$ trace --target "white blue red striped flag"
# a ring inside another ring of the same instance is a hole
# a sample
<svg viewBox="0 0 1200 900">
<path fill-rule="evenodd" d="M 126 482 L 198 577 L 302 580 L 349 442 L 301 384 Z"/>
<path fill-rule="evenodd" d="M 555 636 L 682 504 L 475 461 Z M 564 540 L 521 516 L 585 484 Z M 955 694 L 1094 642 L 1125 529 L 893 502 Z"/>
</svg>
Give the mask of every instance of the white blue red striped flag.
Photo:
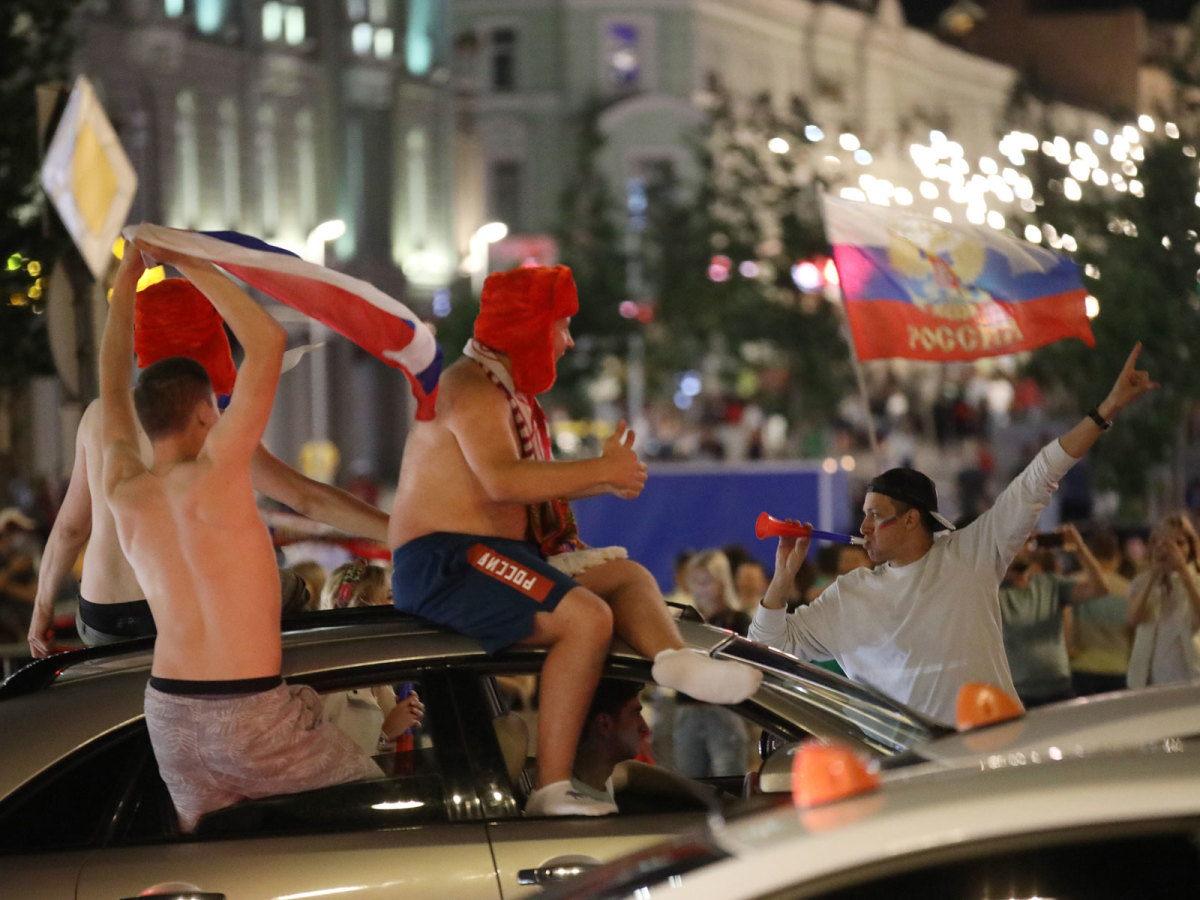
<svg viewBox="0 0 1200 900">
<path fill-rule="evenodd" d="M 403 304 L 364 281 L 305 260 L 288 251 L 233 231 L 197 232 L 144 223 L 126 230 L 126 238 L 137 239 L 210 262 L 252 287 L 328 326 L 387 364 L 406 373 L 417 404 L 417 420 L 432 419 L 443 354 L 430 329 Z"/>
<path fill-rule="evenodd" d="M 942 361 L 965 360 L 1015 353 L 1074 336 L 1094 347 L 1086 306 L 1086 293 L 1076 264 L 1065 256 L 991 228 L 944 222 L 903 209 L 825 196 L 824 201 L 826 232 L 832 248 L 857 356 L 862 360 L 895 357 Z"/>
</svg>

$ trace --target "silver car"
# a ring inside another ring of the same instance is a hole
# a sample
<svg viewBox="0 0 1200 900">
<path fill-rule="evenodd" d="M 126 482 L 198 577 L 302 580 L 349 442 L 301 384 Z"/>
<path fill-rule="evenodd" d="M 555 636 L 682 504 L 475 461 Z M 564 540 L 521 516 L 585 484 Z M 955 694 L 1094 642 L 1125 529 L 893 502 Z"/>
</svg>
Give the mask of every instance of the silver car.
<svg viewBox="0 0 1200 900">
<path fill-rule="evenodd" d="M 117 900 L 166 883 L 184 883 L 235 900 L 351 895 L 358 900 L 396 897 L 513 898 L 545 883 L 697 825 L 709 808 L 696 797 L 619 798 L 622 814 L 600 818 L 524 818 L 520 812 L 532 783 L 535 717 L 508 709 L 506 678 L 537 673 L 545 655 L 542 651 L 512 650 L 489 658 L 474 641 L 384 608 L 312 613 L 284 625 L 283 673 L 290 683 L 308 683 L 321 693 L 382 684 L 412 684 L 426 704 L 425 720 L 410 749 L 377 756 L 388 777 L 242 803 L 202 818 L 195 834 L 181 835 L 150 747 L 141 711 L 153 642 L 140 640 L 37 660 L 9 677 L 0 690 L 0 897 Z M 761 730 L 770 742 L 793 742 L 811 733 L 842 737 L 874 754 L 891 755 L 938 737 L 944 729 L 870 691 L 824 671 L 695 621 L 679 622 L 688 643 L 719 656 L 747 658 L 768 669 L 757 695 L 735 708 L 748 729 Z M 608 658 L 606 675 L 649 683 L 649 662 L 628 649 L 617 649 Z M 750 766 L 707 780 L 733 797 L 741 795 Z"/>
<path fill-rule="evenodd" d="M 505 686 L 509 678 L 538 672 L 542 651 L 510 650 L 489 658 L 474 641 L 384 608 L 314 613 L 285 624 L 283 673 L 291 683 L 306 683 L 323 693 L 379 685 L 412 684 L 425 702 L 427 716 L 410 749 L 377 756 L 387 778 L 242 803 L 205 817 L 194 835 L 181 835 L 155 764 L 142 717 L 142 700 L 151 660 L 151 641 L 130 642 L 37 660 L 0 685 L 0 896 L 102 900 L 130 897 L 163 882 L 185 883 L 238 900 L 352 895 L 356 898 L 410 897 L 513 898 L 699 824 L 710 809 L 694 796 L 618 797 L 621 814 L 602 818 L 524 818 L 520 811 L 532 783 L 535 715 L 511 710 Z M 861 685 L 710 626 L 684 620 L 679 625 L 687 643 L 718 657 L 743 660 L 764 670 L 763 684 L 754 697 L 734 708 L 748 731 L 761 731 L 761 764 L 753 757 L 742 769 L 705 780 L 731 797 L 790 789 L 777 770 L 790 769 L 787 752 L 808 734 L 844 741 L 889 767 L 893 777 L 924 768 L 994 768 L 1043 751 L 1055 730 L 1053 714 L 1038 709 L 1023 719 L 961 736 Z M 1150 740 L 1156 732 L 1200 733 L 1200 689 L 1151 692 L 1135 703 L 1146 715 L 1140 725 L 1125 728 L 1125 742 Z M 1122 696 L 1061 705 L 1058 750 L 1108 740 L 1117 729 L 1100 727 L 1091 712 L 1122 706 Z M 649 662 L 626 648 L 616 648 L 607 661 L 608 676 L 649 683 Z"/>
<path fill-rule="evenodd" d="M 783 900 L 929 900 L 997 900 L 1173 900 L 1200 896 L 1200 748 L 1195 741 L 1168 741 L 1153 749 L 1115 751 L 982 772 L 950 771 L 899 782 L 883 779 L 875 789 L 810 806 L 785 804 L 728 818 L 713 815 L 707 827 L 635 853 L 544 891 L 544 900 Z"/>
</svg>

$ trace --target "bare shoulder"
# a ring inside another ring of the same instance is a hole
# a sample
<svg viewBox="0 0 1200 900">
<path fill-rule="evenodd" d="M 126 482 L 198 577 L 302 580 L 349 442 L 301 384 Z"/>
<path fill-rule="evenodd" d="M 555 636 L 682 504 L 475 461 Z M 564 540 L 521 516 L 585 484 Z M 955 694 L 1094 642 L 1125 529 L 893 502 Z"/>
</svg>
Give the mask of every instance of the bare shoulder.
<svg viewBox="0 0 1200 900">
<path fill-rule="evenodd" d="M 503 392 L 492 383 L 482 369 L 467 358 L 459 360 L 444 371 L 439 379 L 438 396 L 438 414 L 476 414 L 481 407 L 493 406 L 499 409 L 507 409 L 507 403 Z"/>
</svg>

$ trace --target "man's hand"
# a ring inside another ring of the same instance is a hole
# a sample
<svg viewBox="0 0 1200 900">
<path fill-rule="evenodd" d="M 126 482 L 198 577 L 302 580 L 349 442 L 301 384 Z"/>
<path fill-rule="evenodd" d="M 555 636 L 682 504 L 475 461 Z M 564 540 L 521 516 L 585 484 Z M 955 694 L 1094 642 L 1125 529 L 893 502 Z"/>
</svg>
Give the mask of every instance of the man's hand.
<svg viewBox="0 0 1200 900">
<path fill-rule="evenodd" d="M 1147 371 L 1136 369 L 1135 363 L 1143 345 L 1139 341 L 1132 350 L 1108 395 L 1098 408 L 1101 416 L 1110 421 L 1131 402 L 1142 395 L 1159 387 L 1158 383 L 1151 380 Z"/>
<path fill-rule="evenodd" d="M 636 436 L 634 431 L 628 428 L 625 420 L 619 420 L 614 431 L 603 444 L 601 457 L 610 467 L 610 476 L 606 479 L 610 487 L 610 492 L 623 499 L 634 499 L 640 494 L 647 480 L 647 468 L 632 448 Z"/>
<path fill-rule="evenodd" d="M 145 263 L 139 250 L 132 241 L 125 241 L 123 254 L 115 277 L 118 282 L 123 281 L 128 284 L 132 284 L 136 290 L 136 284 L 146 269 Z"/>
<path fill-rule="evenodd" d="M 1065 552 L 1075 554 L 1079 553 L 1084 544 L 1082 537 L 1075 525 L 1071 523 L 1066 523 L 1054 529 L 1057 533 L 1062 534 L 1064 539 L 1063 548 Z"/>
<path fill-rule="evenodd" d="M 795 577 L 806 557 L 809 548 L 810 538 L 800 538 L 789 536 L 781 536 L 778 541 L 774 574 L 762 602 L 763 606 L 769 609 L 779 609 L 784 607 L 794 592 Z M 787 519 L 790 524 L 797 524 L 795 520 Z"/>
<path fill-rule="evenodd" d="M 52 613 L 43 609 L 35 604 L 27 639 L 32 656 L 36 658 L 42 658 L 50 655 L 54 637 Z"/>
<path fill-rule="evenodd" d="M 139 239 L 131 245 L 127 243 L 126 259 L 129 255 L 129 250 L 131 246 L 153 258 L 157 263 L 171 265 L 177 268 L 180 263 L 186 264 L 211 266 L 211 264 L 184 253 L 173 250 Z"/>
</svg>

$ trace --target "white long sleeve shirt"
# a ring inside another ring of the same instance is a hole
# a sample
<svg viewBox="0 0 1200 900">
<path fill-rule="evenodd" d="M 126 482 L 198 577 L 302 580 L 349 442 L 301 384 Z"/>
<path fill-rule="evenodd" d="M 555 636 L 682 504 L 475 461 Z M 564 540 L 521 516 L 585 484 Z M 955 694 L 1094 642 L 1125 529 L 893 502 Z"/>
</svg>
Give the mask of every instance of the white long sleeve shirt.
<svg viewBox="0 0 1200 900">
<path fill-rule="evenodd" d="M 1063 475 L 1076 462 L 1056 440 L 1047 445 L 999 496 L 992 507 L 964 529 L 938 535 L 923 558 L 904 566 L 883 565 L 858 569 L 837 578 L 815 601 L 791 614 L 758 606 L 748 637 L 805 659 L 835 659 L 849 678 L 874 686 L 882 692 L 946 724 L 953 724 L 959 687 L 969 681 L 990 683 L 1016 697 L 1005 653 L 997 591 L 1008 566 L 1032 530 Z"/>
</svg>

